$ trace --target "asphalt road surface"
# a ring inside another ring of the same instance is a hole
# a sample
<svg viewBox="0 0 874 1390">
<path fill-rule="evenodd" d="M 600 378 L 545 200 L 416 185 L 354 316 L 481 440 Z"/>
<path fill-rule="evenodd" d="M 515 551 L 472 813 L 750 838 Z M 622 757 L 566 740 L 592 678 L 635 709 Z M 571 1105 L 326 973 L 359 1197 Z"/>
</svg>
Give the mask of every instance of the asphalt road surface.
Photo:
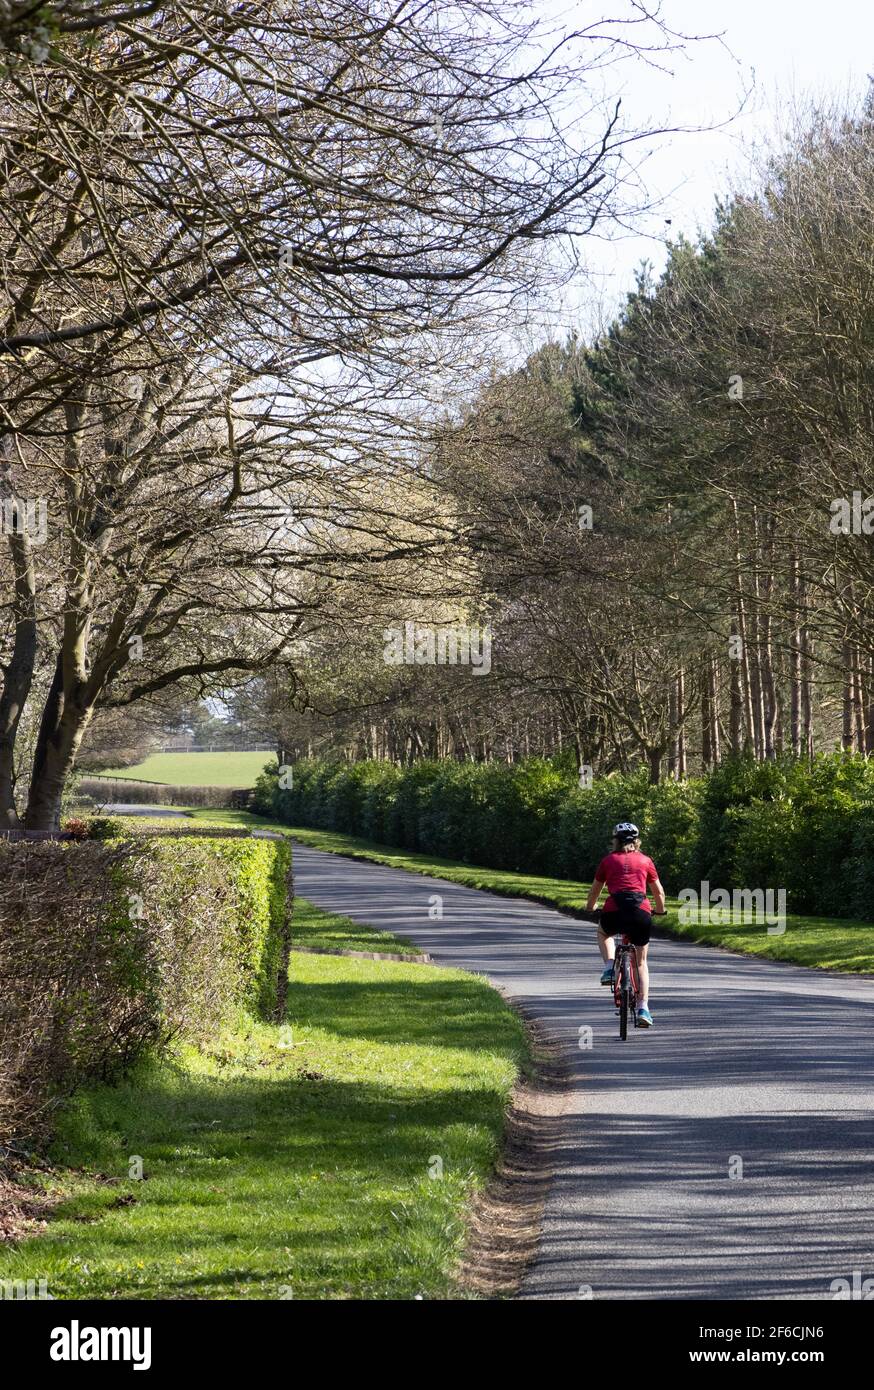
<svg viewBox="0 0 874 1390">
<path fill-rule="evenodd" d="M 622 1044 L 608 990 L 599 987 L 600 962 L 592 928 L 542 906 L 295 846 L 297 892 L 324 908 L 410 937 L 440 963 L 483 973 L 559 1038 L 571 1067 L 572 1086 L 553 1130 L 555 1169 L 538 1250 L 519 1295 L 522 1299 L 832 1299 L 834 1279 L 858 1290 L 874 1275 L 874 1122 L 874 981 L 813 971 L 679 942 L 656 940 L 650 948 L 652 1031 L 637 1030 Z M 443 920 L 428 919 L 432 894 L 442 896 Z"/>
</svg>

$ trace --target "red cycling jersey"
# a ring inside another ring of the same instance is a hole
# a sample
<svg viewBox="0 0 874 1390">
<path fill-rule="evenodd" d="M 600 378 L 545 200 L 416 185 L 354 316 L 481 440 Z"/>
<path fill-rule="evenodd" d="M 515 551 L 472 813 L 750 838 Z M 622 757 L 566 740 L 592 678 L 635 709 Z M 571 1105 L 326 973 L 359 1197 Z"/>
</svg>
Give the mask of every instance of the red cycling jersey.
<svg viewBox="0 0 874 1390">
<path fill-rule="evenodd" d="M 628 852 L 612 852 L 601 861 L 596 871 L 596 879 L 605 883 L 611 895 L 615 891 L 628 891 L 645 893 L 649 884 L 657 881 L 658 875 L 655 865 L 649 857 L 637 851 Z M 609 912 L 618 910 L 611 896 L 605 900 L 603 911 Z M 642 910 L 652 913 L 652 906 L 647 897 L 639 905 Z"/>
</svg>

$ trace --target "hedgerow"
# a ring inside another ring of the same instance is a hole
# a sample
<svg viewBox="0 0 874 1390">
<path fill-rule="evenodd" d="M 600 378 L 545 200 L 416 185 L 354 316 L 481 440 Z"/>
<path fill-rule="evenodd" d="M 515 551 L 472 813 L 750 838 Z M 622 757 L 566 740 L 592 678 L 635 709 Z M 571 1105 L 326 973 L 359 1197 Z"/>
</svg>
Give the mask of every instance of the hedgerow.
<svg viewBox="0 0 874 1390">
<path fill-rule="evenodd" d="M 483 866 L 588 881 L 607 847 L 611 825 L 626 818 L 640 825 L 645 850 L 654 858 L 669 893 L 708 880 L 712 887 L 785 888 L 792 911 L 874 920 L 874 763 L 861 756 L 838 753 L 805 760 L 784 757 L 762 764 L 750 758 L 729 759 L 705 776 L 650 785 L 646 771 L 608 775 L 583 788 L 562 760 L 529 759 L 515 764 L 421 761 L 402 767 L 383 762 L 299 761 L 293 768 L 293 787 L 283 791 L 271 766 L 258 781 L 254 809 L 290 824 L 328 829 Z"/>
<path fill-rule="evenodd" d="M 274 1018 L 283 1010 L 290 938 L 290 846 L 285 839 L 136 835 L 109 839 L 114 827 L 98 826 L 102 840 L 0 842 L 0 1122 L 0 1145 L 14 1136 L 42 1136 L 56 1101 L 87 1079 L 114 1079 L 147 1050 L 160 1049 L 176 1039 L 201 1042 L 241 1009 Z"/>
<path fill-rule="evenodd" d="M 122 802 L 139 805 L 164 805 L 202 807 L 212 809 L 232 808 L 238 803 L 241 793 L 235 789 L 215 786 L 193 786 L 155 783 L 119 777 L 85 775 L 77 777 L 74 798 L 75 804 L 87 807 L 100 807 L 106 804 Z"/>
</svg>

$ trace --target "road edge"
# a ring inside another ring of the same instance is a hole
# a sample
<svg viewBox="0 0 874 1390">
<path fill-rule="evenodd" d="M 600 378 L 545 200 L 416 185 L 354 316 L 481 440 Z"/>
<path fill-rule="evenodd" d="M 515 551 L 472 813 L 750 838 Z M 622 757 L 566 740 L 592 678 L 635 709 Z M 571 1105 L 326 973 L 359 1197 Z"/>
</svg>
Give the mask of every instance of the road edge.
<svg viewBox="0 0 874 1390">
<path fill-rule="evenodd" d="M 539 1249 L 546 1203 L 556 1170 L 555 1154 L 560 1122 L 568 1111 L 572 1089 L 570 1067 L 563 1044 L 501 987 L 492 985 L 523 1023 L 533 1064 L 530 1074 L 517 1078 L 507 1109 L 500 1151 L 485 1186 L 474 1196 L 465 1213 L 467 1236 L 454 1278 L 460 1295 L 489 1300 L 513 1299 L 519 1293 L 527 1270 L 536 1258 Z"/>
</svg>

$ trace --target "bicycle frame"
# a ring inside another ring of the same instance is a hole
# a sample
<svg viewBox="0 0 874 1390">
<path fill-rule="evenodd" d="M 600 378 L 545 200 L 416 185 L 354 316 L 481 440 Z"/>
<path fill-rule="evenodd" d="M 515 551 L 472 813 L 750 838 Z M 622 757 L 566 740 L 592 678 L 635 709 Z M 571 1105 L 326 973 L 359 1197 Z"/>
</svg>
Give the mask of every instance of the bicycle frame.
<svg viewBox="0 0 874 1390">
<path fill-rule="evenodd" d="M 640 991 L 639 975 L 635 948 L 624 935 L 617 935 L 614 968 L 614 1002 L 620 1018 L 620 1040 L 627 1040 L 628 1014 L 631 1013 L 632 1026 L 637 1028 L 637 1002 Z"/>
<path fill-rule="evenodd" d="M 614 965 L 614 999 L 617 1009 L 619 1005 L 619 995 L 621 984 L 621 969 L 617 968 L 620 963 L 620 957 L 627 958 L 629 965 L 631 978 L 630 982 L 633 988 L 636 1008 L 636 999 L 640 992 L 639 972 L 635 948 L 624 935 L 616 936 L 615 946 L 616 954 Z"/>
</svg>

